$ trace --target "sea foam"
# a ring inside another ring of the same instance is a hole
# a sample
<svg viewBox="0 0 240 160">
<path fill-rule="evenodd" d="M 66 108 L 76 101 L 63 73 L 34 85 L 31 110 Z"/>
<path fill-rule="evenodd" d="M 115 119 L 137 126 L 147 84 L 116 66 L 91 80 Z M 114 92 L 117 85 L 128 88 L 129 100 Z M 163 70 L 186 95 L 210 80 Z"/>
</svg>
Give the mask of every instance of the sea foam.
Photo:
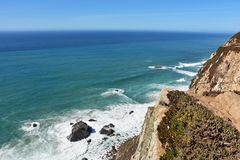
<svg viewBox="0 0 240 160">
<path fill-rule="evenodd" d="M 160 90 L 164 88 L 174 89 L 182 91 L 187 91 L 188 89 L 188 85 L 174 84 L 173 85 L 167 84 L 162 84 L 152 83 L 154 84 L 150 84 L 149 87 L 151 87 L 153 89 L 159 89 Z M 156 92 L 154 92 L 157 94 L 160 94 Z"/>
<path fill-rule="evenodd" d="M 40 120 L 41 125 L 39 129 L 35 130 L 38 133 L 33 135 L 28 133 L 34 131 L 30 129 L 26 129 L 27 127 L 31 128 L 31 122 L 26 122 L 20 127 L 25 133 L 24 137 L 13 143 L 3 146 L 0 150 L 0 159 L 3 160 L 51 160 L 69 160 L 80 159 L 84 157 L 95 160 L 104 159 L 103 155 L 112 149 L 112 145 L 117 147 L 125 140 L 139 134 L 144 120 L 144 117 L 148 107 L 154 105 L 154 103 L 148 103 L 144 104 L 126 104 L 110 106 L 105 110 L 89 110 L 73 111 L 64 115 L 55 117 L 50 120 Z M 78 142 L 69 142 L 66 137 L 71 133 L 71 127 L 70 123 L 74 123 L 81 120 L 84 121 L 94 128 L 95 132 L 90 135 L 85 141 L 85 139 Z M 115 136 L 109 137 L 105 140 L 102 139 L 107 136 L 99 134 L 100 129 L 105 125 L 110 123 L 115 124 Z M 88 119 L 96 119 L 96 122 L 89 122 Z M 87 139 L 91 139 L 91 143 L 87 144 Z M 129 114 L 130 110 L 134 113 Z"/>
<path fill-rule="evenodd" d="M 102 95 L 100 96 L 107 97 L 115 95 L 123 95 L 124 94 L 124 90 L 123 89 L 115 88 L 111 88 L 106 91 L 100 94 Z"/>
<path fill-rule="evenodd" d="M 176 81 L 176 82 L 181 83 L 186 81 L 185 78 L 181 78 L 177 80 Z"/>
<path fill-rule="evenodd" d="M 181 74 L 186 75 L 192 77 L 196 75 L 198 73 L 189 71 L 177 69 L 172 69 L 173 71 L 178 73 Z"/>
<path fill-rule="evenodd" d="M 148 66 L 149 69 L 161 69 L 162 70 L 169 69 L 169 67 L 165 66 L 158 66 L 160 67 L 156 66 Z"/>
<path fill-rule="evenodd" d="M 191 63 L 185 63 L 179 62 L 179 65 L 175 66 L 178 68 L 189 67 L 200 67 L 206 62 L 204 59 L 203 61 Z"/>
</svg>

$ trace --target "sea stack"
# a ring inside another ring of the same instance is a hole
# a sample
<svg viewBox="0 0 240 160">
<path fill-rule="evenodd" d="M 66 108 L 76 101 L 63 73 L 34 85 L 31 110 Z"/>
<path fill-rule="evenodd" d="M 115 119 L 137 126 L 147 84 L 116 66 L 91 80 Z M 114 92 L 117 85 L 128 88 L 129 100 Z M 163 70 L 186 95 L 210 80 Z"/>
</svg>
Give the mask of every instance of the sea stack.
<svg viewBox="0 0 240 160">
<path fill-rule="evenodd" d="M 187 92 L 173 90 L 163 89 L 155 106 L 148 109 L 142 129 L 141 134 L 128 140 L 120 146 L 115 159 L 122 160 L 128 159 L 135 160 L 150 160 L 189 159 L 240 159 L 240 89 L 240 33 L 239 32 L 223 45 L 220 46 L 207 62 L 203 66 L 198 73 L 193 79 Z"/>
</svg>

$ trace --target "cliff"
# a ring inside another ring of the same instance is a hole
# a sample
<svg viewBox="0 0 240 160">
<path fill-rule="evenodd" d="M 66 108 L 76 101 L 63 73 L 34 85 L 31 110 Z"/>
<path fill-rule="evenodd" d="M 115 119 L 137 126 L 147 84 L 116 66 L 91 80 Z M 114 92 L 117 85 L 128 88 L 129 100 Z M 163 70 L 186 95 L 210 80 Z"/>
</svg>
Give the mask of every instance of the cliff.
<svg viewBox="0 0 240 160">
<path fill-rule="evenodd" d="M 190 159 L 240 159 L 240 101 L 240 33 L 236 33 L 232 38 L 219 48 L 203 66 L 199 71 L 197 75 L 190 84 L 189 91 L 185 92 L 163 89 L 155 106 L 148 109 L 145 119 L 141 134 L 138 136 L 128 140 L 119 148 L 116 159 L 121 160 L 151 160 Z"/>
<path fill-rule="evenodd" d="M 240 91 L 240 33 L 238 33 L 235 35 L 228 41 L 222 46 L 218 48 L 216 52 L 212 54 L 212 56 L 203 66 L 199 71 L 197 75 L 192 81 L 190 85 L 190 91 L 196 94 L 201 95 L 205 95 L 216 94 L 228 91 Z"/>
</svg>

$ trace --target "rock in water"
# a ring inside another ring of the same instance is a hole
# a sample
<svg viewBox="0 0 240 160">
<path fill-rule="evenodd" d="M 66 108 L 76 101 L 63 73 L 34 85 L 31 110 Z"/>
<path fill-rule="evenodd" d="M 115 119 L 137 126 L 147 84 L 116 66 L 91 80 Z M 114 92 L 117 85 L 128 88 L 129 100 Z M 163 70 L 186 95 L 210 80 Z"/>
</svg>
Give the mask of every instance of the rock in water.
<svg viewBox="0 0 240 160">
<path fill-rule="evenodd" d="M 110 128 L 114 128 L 115 126 L 115 125 L 111 123 L 108 125 Z"/>
<path fill-rule="evenodd" d="M 88 144 L 92 142 L 91 141 L 93 140 L 89 139 L 87 141 Z"/>
<path fill-rule="evenodd" d="M 100 134 L 104 134 L 109 136 L 113 134 L 114 132 L 114 130 L 112 128 L 116 127 L 111 123 L 108 125 L 102 126 L 104 127 L 100 130 Z"/>
<path fill-rule="evenodd" d="M 159 69 L 163 67 L 160 65 L 157 65 L 153 66 L 157 69 Z"/>
<path fill-rule="evenodd" d="M 92 131 L 92 127 L 88 126 L 85 122 L 81 121 L 76 123 L 72 126 L 72 132 L 67 138 L 72 142 L 78 141 L 83 139 L 89 137 Z"/>
<path fill-rule="evenodd" d="M 35 123 L 33 123 L 33 127 L 37 127 L 37 124 Z"/>
<path fill-rule="evenodd" d="M 93 119 L 89 119 L 89 122 L 96 122 L 98 120 Z"/>
<path fill-rule="evenodd" d="M 129 114 L 133 114 L 134 112 L 135 111 L 130 111 Z"/>
</svg>

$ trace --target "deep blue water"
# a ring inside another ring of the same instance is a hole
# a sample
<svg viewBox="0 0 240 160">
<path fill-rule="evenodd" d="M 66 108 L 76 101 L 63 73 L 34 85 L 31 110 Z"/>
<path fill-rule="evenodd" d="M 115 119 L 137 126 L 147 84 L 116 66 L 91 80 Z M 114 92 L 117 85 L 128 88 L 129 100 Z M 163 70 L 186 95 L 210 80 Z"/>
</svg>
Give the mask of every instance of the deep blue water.
<svg viewBox="0 0 240 160">
<path fill-rule="evenodd" d="M 121 31 L 115 32 L 100 32 L 10 32 L 0 33 L 0 141 L 0 145 L 4 145 L 22 138 L 25 133 L 20 129 L 24 122 L 29 121 L 36 121 L 58 115 L 63 115 L 67 112 L 73 110 L 91 109 L 96 108 L 103 109 L 107 106 L 115 104 L 147 103 L 156 100 L 156 95 L 164 85 L 174 87 L 186 87 L 189 83 L 193 76 L 188 73 L 196 73 L 200 66 L 191 63 L 201 62 L 208 59 L 211 53 L 215 51 L 217 47 L 225 42 L 232 35 L 224 34 L 188 33 L 166 32 L 125 32 Z M 124 92 L 124 98 L 115 94 L 113 88 L 117 88 Z M 160 65 L 166 67 L 162 69 L 150 69 L 155 65 Z M 179 83 L 178 79 L 186 80 Z M 180 66 L 180 62 L 184 63 L 185 65 Z"/>
</svg>

